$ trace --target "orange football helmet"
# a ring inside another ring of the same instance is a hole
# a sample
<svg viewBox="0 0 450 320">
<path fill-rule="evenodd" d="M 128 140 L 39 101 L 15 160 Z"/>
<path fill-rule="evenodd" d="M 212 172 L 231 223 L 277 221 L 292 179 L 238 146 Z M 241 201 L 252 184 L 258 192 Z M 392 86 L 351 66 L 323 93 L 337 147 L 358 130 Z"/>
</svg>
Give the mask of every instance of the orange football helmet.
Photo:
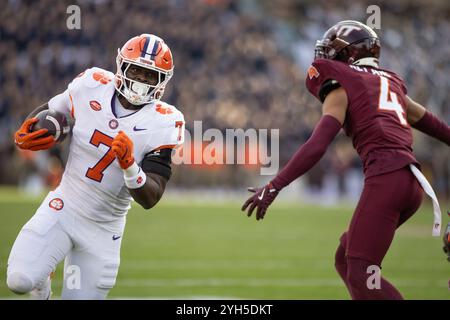
<svg viewBox="0 0 450 320">
<path fill-rule="evenodd" d="M 166 85 L 173 75 L 174 66 L 172 54 L 170 49 L 160 37 L 150 34 L 142 34 L 127 41 L 121 49 L 118 49 L 118 54 L 116 59 L 117 67 L 117 71 L 115 75 L 115 89 L 134 105 L 141 105 L 149 103 L 154 100 L 158 100 L 162 98 Z M 134 80 L 127 77 L 127 71 L 131 65 L 134 65 L 152 70 L 158 72 L 158 81 L 156 85 L 151 85 Z"/>
</svg>

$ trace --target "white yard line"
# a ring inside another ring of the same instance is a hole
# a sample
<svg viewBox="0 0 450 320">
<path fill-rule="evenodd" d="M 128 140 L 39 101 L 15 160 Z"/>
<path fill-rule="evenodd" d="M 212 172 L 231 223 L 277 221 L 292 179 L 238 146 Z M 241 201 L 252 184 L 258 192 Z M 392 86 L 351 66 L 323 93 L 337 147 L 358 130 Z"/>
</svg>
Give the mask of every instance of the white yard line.
<svg viewBox="0 0 450 320">
<path fill-rule="evenodd" d="M 133 288 L 144 287 L 286 287 L 307 288 L 315 287 L 319 288 L 324 287 L 344 287 L 343 282 L 337 278 L 324 278 L 298 279 L 282 278 L 278 279 L 238 278 L 190 278 L 180 279 L 125 278 L 117 280 L 116 287 L 129 287 Z M 447 281 L 432 281 L 420 279 L 409 279 L 405 278 L 399 279 L 391 278 L 392 283 L 401 287 L 413 287 L 417 288 L 434 287 L 447 287 Z M 60 285 L 62 280 L 53 280 L 54 285 Z"/>
<path fill-rule="evenodd" d="M 327 259 L 323 259 L 305 258 L 309 261 L 306 264 L 300 260 L 240 260 L 232 260 L 228 259 L 220 260 L 129 260 L 123 259 L 120 266 L 121 270 L 157 270 L 161 269 L 166 270 L 200 270 L 227 269 L 231 270 L 240 269 L 265 270 L 297 269 L 329 270 L 334 270 L 333 260 Z M 433 260 L 427 259 L 413 259 L 415 260 L 401 262 L 401 268 L 407 270 L 434 270 L 434 266 L 433 262 L 439 263 L 440 259 Z"/>
<path fill-rule="evenodd" d="M 117 296 L 112 296 L 107 299 L 112 300 L 241 300 L 246 299 L 241 297 L 225 296 L 220 296 L 196 295 L 194 296 L 170 296 L 160 297 L 156 296 L 138 297 L 140 296 L 134 297 Z"/>
<path fill-rule="evenodd" d="M 212 296 L 204 295 L 206 296 L 198 295 L 193 296 L 111 296 L 106 300 L 244 300 L 247 298 L 228 296 Z M 26 294 L 25 296 L 15 297 L 0 297 L 0 300 L 30 300 Z M 59 296 L 53 296 L 52 294 L 51 300 L 59 300 L 62 298 Z"/>
<path fill-rule="evenodd" d="M 186 260 L 167 260 L 159 261 L 157 260 L 153 261 L 149 260 L 139 261 L 141 260 L 127 261 L 125 260 L 121 262 L 121 268 L 126 269 L 133 269 L 137 270 L 154 269 L 214 269 L 218 268 L 223 269 L 268 269 L 270 270 L 275 269 L 280 269 L 295 268 L 300 263 L 295 263 L 291 261 L 269 260 L 260 261 L 250 260 L 246 261 L 238 260 L 196 260 L 192 261 Z"/>
<path fill-rule="evenodd" d="M 306 287 L 343 287 L 344 285 L 342 281 L 336 278 L 324 279 L 264 279 L 232 278 L 206 278 L 204 279 L 122 279 L 118 280 L 118 286 L 131 287 L 295 287 L 299 288 Z M 436 282 L 424 280 L 410 279 L 392 279 L 392 282 L 399 286 L 406 287 L 421 287 L 440 286 L 444 287 L 447 283 Z"/>
</svg>

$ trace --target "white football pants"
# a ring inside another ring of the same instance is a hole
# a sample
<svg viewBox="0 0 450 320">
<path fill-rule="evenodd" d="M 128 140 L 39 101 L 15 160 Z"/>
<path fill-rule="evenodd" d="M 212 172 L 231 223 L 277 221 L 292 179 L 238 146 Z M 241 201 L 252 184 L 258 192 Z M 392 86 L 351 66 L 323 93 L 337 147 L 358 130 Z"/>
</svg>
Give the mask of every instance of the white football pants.
<svg viewBox="0 0 450 320">
<path fill-rule="evenodd" d="M 22 228 L 13 246 L 8 260 L 7 277 L 7 284 L 12 291 L 20 294 L 27 293 L 34 289 L 39 289 L 46 285 L 49 274 L 54 271 L 57 265 L 64 259 L 64 281 L 62 295 L 62 299 L 105 299 L 109 291 L 115 284 L 120 262 L 120 248 L 125 222 L 125 218 L 112 223 L 96 222 L 80 215 L 59 200 L 51 191 L 34 215 Z"/>
</svg>

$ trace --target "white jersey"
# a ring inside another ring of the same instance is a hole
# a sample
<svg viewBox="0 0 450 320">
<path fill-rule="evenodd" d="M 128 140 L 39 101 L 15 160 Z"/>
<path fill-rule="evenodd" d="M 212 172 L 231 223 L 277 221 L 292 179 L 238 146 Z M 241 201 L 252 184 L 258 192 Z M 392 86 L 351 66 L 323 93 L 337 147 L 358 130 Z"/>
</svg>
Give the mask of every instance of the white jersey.
<svg viewBox="0 0 450 320">
<path fill-rule="evenodd" d="M 153 151 L 164 148 L 173 148 L 182 144 L 184 140 L 184 115 L 174 107 L 161 101 L 152 102 L 134 113 L 123 117 L 116 117 L 115 110 L 115 99 L 114 74 L 99 68 L 91 68 L 82 73 L 69 84 L 67 90 L 51 99 L 48 104 L 50 109 L 69 114 L 75 119 L 68 160 L 62 180 L 55 193 L 61 195 L 65 204 L 69 206 L 74 210 L 92 220 L 99 221 L 115 221 L 125 216 L 130 207 L 131 196 L 124 182 L 123 172 L 111 149 L 111 142 L 120 130 L 124 131 L 134 143 L 134 158 L 139 165 L 146 154 Z"/>
</svg>

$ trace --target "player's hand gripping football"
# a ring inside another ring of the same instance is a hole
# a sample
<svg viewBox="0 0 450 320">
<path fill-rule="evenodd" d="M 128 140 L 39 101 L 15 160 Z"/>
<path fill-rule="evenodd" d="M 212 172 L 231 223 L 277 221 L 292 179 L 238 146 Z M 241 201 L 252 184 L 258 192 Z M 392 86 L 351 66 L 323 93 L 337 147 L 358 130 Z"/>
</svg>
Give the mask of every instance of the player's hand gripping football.
<svg viewBox="0 0 450 320">
<path fill-rule="evenodd" d="M 247 207 L 248 207 L 247 215 L 249 218 L 252 214 L 255 208 L 257 208 L 256 215 L 257 220 L 263 219 L 269 206 L 275 199 L 279 192 L 278 190 L 273 187 L 271 183 L 268 184 L 261 188 L 248 188 L 248 192 L 249 191 L 254 193 L 244 204 L 241 209 L 242 211 L 246 211 Z"/>
<path fill-rule="evenodd" d="M 115 154 L 120 166 L 123 170 L 127 169 L 134 163 L 134 159 L 133 152 L 134 146 L 132 141 L 123 131 L 119 131 L 119 132 L 113 140 L 112 145 L 112 150 Z"/>
<path fill-rule="evenodd" d="M 18 148 L 25 150 L 33 150 L 31 151 L 45 150 L 51 148 L 56 142 L 53 136 L 42 137 L 48 133 L 48 129 L 42 129 L 32 132 L 31 131 L 32 126 L 39 121 L 37 118 L 32 118 L 25 120 L 15 135 L 15 143 Z"/>
</svg>

